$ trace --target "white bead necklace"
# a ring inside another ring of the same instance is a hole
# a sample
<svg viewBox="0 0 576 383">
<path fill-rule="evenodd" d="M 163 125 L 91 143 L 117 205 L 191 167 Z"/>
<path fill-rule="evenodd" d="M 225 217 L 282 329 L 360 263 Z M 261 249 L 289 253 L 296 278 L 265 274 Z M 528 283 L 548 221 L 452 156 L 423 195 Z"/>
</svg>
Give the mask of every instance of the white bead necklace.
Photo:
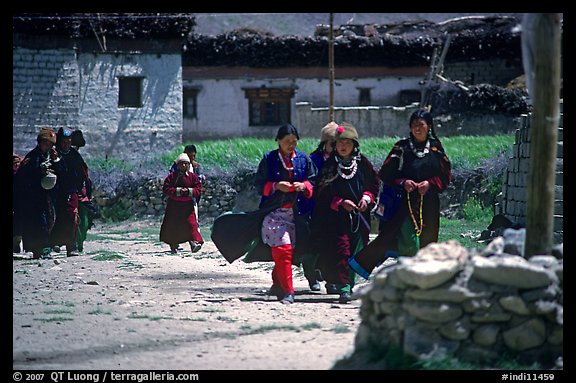
<svg viewBox="0 0 576 383">
<path fill-rule="evenodd" d="M 348 180 L 353 178 L 357 172 L 358 167 L 358 163 L 354 157 L 350 166 L 347 166 L 343 165 L 337 158 L 338 165 L 337 169 L 338 175 L 344 179 Z M 348 175 L 343 173 L 343 170 L 350 170 L 351 168 L 351 172 Z"/>
<path fill-rule="evenodd" d="M 280 149 L 278 152 L 278 156 L 280 157 L 280 161 L 282 165 L 287 171 L 291 172 L 295 169 L 294 168 L 293 166 L 289 167 L 287 165 L 283 155 L 282 156 Z"/>
<path fill-rule="evenodd" d="M 430 141 L 428 140 L 427 139 L 426 144 L 423 150 L 424 151 L 420 151 L 415 148 L 413 143 L 411 138 L 409 141 L 409 144 L 412 151 L 418 158 L 422 158 L 427 154 L 429 153 L 430 149 Z"/>
</svg>

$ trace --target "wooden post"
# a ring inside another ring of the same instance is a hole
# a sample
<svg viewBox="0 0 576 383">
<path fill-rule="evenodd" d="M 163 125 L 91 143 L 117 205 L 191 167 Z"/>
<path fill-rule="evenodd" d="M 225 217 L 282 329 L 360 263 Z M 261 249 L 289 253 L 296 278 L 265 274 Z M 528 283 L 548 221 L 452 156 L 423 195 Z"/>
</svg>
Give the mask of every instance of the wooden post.
<svg viewBox="0 0 576 383">
<path fill-rule="evenodd" d="M 334 14 L 330 12 L 329 25 L 329 121 L 334 121 L 334 81 L 335 77 L 334 68 L 334 47 L 333 24 Z"/>
<path fill-rule="evenodd" d="M 532 71 L 534 76 L 533 92 L 530 96 L 533 102 L 530 130 L 531 137 L 529 166 L 527 188 L 525 256 L 550 254 L 553 246 L 553 234 L 554 200 L 558 126 L 559 120 L 561 34 L 560 24 L 561 17 L 559 13 L 532 14 L 534 24 L 531 33 L 533 41 L 527 43 L 531 47 L 533 68 L 524 68 L 527 75 Z"/>
</svg>

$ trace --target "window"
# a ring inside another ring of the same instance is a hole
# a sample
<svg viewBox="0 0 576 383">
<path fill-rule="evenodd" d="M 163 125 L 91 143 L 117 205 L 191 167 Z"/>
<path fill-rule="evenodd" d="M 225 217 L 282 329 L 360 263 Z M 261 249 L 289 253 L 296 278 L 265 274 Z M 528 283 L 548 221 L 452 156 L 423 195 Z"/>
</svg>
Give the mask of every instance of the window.
<svg viewBox="0 0 576 383">
<path fill-rule="evenodd" d="M 369 88 L 358 88 L 359 92 L 359 106 L 367 106 L 371 105 L 371 89 Z"/>
<path fill-rule="evenodd" d="M 144 77 L 118 77 L 119 85 L 119 90 L 118 107 L 142 107 L 142 85 Z"/>
<path fill-rule="evenodd" d="M 199 89 L 189 88 L 185 88 L 183 92 L 183 118 L 196 119 L 198 118 L 197 109 L 197 96 L 199 92 Z"/>
<path fill-rule="evenodd" d="M 420 102 L 421 100 L 421 94 L 422 94 L 420 90 L 403 90 L 399 92 L 399 105 L 407 105 L 411 104 L 415 102 Z"/>
<path fill-rule="evenodd" d="M 245 89 L 245 95 L 249 102 L 249 126 L 279 125 L 291 122 L 291 118 L 290 114 L 291 108 L 291 99 L 294 95 L 294 89 L 256 88 L 258 89 Z"/>
</svg>

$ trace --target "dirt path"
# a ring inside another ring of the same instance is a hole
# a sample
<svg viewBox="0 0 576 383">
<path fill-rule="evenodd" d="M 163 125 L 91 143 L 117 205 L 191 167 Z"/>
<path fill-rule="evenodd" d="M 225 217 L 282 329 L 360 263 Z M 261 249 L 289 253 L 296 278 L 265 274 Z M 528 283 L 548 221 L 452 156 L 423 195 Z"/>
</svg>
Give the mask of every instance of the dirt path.
<svg viewBox="0 0 576 383">
<path fill-rule="evenodd" d="M 191 256 L 188 245 L 179 255 L 168 254 L 167 245 L 158 242 L 159 221 L 150 220 L 112 225 L 99 224 L 90 231 L 91 238 L 85 243 L 85 255 L 69 258 L 59 256 L 46 260 L 17 259 L 13 260 L 13 369 L 111 369 L 150 370 L 303 369 L 329 370 L 336 361 L 352 351 L 355 334 L 359 323 L 359 300 L 343 305 L 337 303 L 337 295 L 310 292 L 300 269 L 295 271 L 296 304 L 284 305 L 264 293 L 270 286 L 271 264 L 235 262 L 229 265 L 211 242 L 207 242 L 200 252 Z"/>
</svg>

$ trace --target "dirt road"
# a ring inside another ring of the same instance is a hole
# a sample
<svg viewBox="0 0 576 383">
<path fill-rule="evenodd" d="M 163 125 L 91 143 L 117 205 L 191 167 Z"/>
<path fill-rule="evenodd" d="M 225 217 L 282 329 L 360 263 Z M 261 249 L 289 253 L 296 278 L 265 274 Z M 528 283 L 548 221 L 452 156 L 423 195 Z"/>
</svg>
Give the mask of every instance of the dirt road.
<svg viewBox="0 0 576 383">
<path fill-rule="evenodd" d="M 188 246 L 177 255 L 168 254 L 168 245 L 158 242 L 159 220 L 151 220 L 109 225 L 99 224 L 91 230 L 83 256 L 66 258 L 64 251 L 52 259 L 34 260 L 23 258 L 13 260 L 13 369 L 75 370 L 79 369 L 172 370 L 265 370 L 274 369 L 329 370 L 337 360 L 352 352 L 355 334 L 359 323 L 359 301 L 342 304 L 337 303 L 337 295 L 310 291 L 300 269 L 295 269 L 296 304 L 284 305 L 265 293 L 271 283 L 269 263 L 245 263 L 239 260 L 230 265 L 220 254 L 204 232 L 207 242 L 200 252 L 192 255 Z"/>
</svg>

